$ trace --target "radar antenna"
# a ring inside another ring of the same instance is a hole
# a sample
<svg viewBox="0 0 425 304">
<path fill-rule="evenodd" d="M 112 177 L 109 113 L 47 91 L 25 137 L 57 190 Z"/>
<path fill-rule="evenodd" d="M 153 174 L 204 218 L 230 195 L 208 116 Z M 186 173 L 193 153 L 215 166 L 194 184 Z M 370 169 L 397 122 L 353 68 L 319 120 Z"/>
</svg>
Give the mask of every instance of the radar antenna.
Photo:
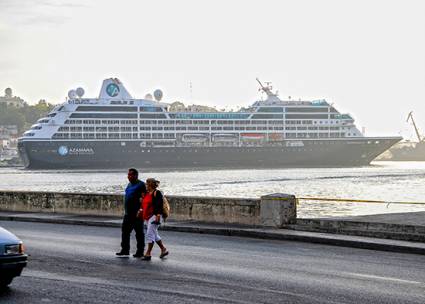
<svg viewBox="0 0 425 304">
<path fill-rule="evenodd" d="M 421 136 L 414 120 L 413 115 L 413 111 L 411 111 L 408 115 L 406 122 L 410 122 L 408 121 L 411 120 L 413 124 L 417 137 L 419 142 L 422 142 L 424 140 Z"/>
</svg>

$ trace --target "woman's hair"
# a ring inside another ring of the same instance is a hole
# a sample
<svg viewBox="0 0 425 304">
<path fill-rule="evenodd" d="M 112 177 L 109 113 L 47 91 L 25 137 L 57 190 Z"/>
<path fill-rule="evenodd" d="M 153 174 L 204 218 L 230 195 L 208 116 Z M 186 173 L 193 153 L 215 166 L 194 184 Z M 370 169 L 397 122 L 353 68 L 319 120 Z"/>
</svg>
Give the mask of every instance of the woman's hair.
<svg viewBox="0 0 425 304">
<path fill-rule="evenodd" d="M 159 181 L 154 178 L 149 178 L 146 180 L 146 184 L 150 186 L 150 187 L 154 189 L 158 188 L 158 187 L 160 183 L 160 181 Z"/>
</svg>

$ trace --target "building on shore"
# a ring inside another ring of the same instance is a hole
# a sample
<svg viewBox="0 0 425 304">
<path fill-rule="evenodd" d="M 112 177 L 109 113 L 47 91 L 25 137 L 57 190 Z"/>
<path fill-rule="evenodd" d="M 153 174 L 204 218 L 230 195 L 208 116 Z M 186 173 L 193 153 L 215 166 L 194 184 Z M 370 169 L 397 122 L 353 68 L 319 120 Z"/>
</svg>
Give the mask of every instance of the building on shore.
<svg viewBox="0 0 425 304">
<path fill-rule="evenodd" d="M 16 148 L 17 139 L 18 135 L 18 129 L 16 125 L 0 125 L 0 148 L 7 148 L 15 146 L 14 147 Z"/>
<path fill-rule="evenodd" d="M 5 95 L 4 96 L 0 96 L 0 104 L 4 103 L 8 105 L 9 106 L 14 106 L 19 108 L 24 106 L 25 105 L 25 101 L 21 98 L 16 96 L 13 96 L 13 93 L 11 88 L 6 88 L 4 92 L 5 92 Z"/>
</svg>

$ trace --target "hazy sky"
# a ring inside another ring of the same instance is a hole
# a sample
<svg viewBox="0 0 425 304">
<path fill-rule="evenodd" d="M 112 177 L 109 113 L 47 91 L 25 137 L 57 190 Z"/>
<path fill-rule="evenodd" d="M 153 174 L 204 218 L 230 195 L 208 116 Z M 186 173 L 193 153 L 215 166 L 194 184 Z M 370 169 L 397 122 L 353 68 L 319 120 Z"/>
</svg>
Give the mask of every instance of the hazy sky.
<svg viewBox="0 0 425 304">
<path fill-rule="evenodd" d="M 268 1 L 228 0 L 133 1 L 125 0 L 60 1 L 38 0 L 0 0 L 0 94 L 8 86 L 12 87 L 15 94 L 32 103 L 44 98 L 53 103 L 62 102 L 68 90 L 80 86 L 85 88 L 87 97 L 97 97 L 103 77 L 119 77 L 134 97 L 141 97 L 157 88 L 164 90 L 164 101 L 179 101 L 219 106 L 247 106 L 259 98 L 256 76 L 265 81 L 272 81 L 280 96 L 307 99 L 327 99 L 340 110 L 353 115 L 359 128 L 365 126 L 368 135 L 412 135 L 412 130 L 405 120 L 409 111 L 413 110 L 419 126 L 425 131 L 425 1 L 329 0 Z"/>
</svg>

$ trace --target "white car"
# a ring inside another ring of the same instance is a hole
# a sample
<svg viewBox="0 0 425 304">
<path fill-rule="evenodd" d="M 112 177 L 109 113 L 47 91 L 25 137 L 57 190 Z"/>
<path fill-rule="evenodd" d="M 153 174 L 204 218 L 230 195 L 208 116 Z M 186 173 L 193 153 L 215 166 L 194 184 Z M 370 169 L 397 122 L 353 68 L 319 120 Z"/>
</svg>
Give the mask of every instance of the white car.
<svg viewBox="0 0 425 304">
<path fill-rule="evenodd" d="M 26 266 L 28 257 L 24 252 L 23 242 L 13 234 L 5 229 L 0 227 L 0 288 L 4 287 L 8 285 L 12 282 L 13 278 L 20 275 L 24 267 Z"/>
</svg>

